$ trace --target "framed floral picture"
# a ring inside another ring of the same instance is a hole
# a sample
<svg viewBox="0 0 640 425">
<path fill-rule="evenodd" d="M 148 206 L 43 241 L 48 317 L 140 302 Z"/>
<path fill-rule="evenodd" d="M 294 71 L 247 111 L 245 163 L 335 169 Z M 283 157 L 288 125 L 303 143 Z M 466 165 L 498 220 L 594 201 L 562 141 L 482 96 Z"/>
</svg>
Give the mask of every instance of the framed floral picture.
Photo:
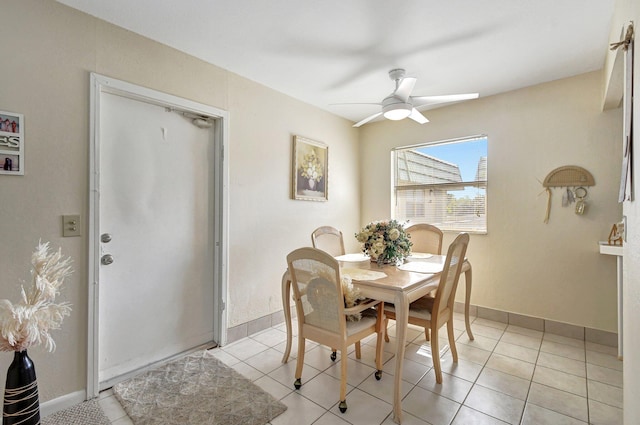
<svg viewBox="0 0 640 425">
<path fill-rule="evenodd" d="M 298 136 L 294 136 L 293 141 L 292 194 L 292 198 L 297 200 L 328 201 L 328 146 L 323 143 Z"/>
<path fill-rule="evenodd" d="M 24 115 L 17 113 L 0 111 L 0 174 L 19 175 L 24 175 Z"/>
</svg>

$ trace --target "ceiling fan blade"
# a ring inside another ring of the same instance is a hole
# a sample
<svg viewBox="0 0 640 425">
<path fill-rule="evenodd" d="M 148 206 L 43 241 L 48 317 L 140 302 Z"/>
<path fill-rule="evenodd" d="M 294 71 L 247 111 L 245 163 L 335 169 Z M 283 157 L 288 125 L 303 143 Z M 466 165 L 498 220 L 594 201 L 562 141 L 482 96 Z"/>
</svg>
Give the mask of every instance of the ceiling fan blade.
<svg viewBox="0 0 640 425">
<path fill-rule="evenodd" d="M 358 127 L 382 115 L 382 112 L 378 112 L 378 113 L 372 115 L 360 121 L 353 125 L 353 127 Z"/>
<path fill-rule="evenodd" d="M 393 95 L 399 98 L 404 102 L 407 102 L 411 94 L 416 83 L 417 79 L 412 77 L 404 77 L 400 82 L 397 88 L 394 92 Z"/>
<path fill-rule="evenodd" d="M 412 102 L 415 107 L 434 104 L 453 102 L 474 99 L 479 97 L 479 93 L 469 93 L 465 94 L 446 95 L 432 96 L 415 96 L 411 97 Z"/>
<path fill-rule="evenodd" d="M 415 108 L 413 108 L 408 118 L 409 118 L 421 124 L 423 124 L 428 122 L 430 121 Z"/>
<path fill-rule="evenodd" d="M 382 103 L 379 102 L 375 103 L 354 102 L 353 102 L 351 103 L 333 103 L 329 104 L 330 106 L 343 105 L 373 105 L 382 106 Z"/>
</svg>

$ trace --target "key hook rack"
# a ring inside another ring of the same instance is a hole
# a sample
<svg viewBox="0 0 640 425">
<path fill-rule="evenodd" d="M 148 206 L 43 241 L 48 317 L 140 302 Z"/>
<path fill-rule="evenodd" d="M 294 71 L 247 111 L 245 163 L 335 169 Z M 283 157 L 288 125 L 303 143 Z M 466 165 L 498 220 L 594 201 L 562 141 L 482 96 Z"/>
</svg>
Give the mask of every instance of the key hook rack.
<svg viewBox="0 0 640 425">
<path fill-rule="evenodd" d="M 584 214 L 586 205 L 584 200 L 587 195 L 587 187 L 595 185 L 595 180 L 592 174 L 584 168 L 577 166 L 562 166 L 553 170 L 547 175 L 542 184 L 547 194 L 547 208 L 544 222 L 548 223 L 550 213 L 551 201 L 551 188 L 558 187 L 567 188 L 570 198 L 577 197 L 578 199 L 575 210 L 576 214 L 580 215 Z M 574 191 L 570 191 L 570 187 L 578 187 Z"/>
</svg>

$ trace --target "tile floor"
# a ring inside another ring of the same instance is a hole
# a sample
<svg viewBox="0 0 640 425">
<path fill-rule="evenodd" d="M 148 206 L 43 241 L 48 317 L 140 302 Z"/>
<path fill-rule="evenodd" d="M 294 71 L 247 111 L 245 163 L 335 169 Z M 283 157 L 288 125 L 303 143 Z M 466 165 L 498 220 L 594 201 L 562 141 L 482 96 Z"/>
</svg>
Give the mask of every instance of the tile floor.
<svg viewBox="0 0 640 425">
<path fill-rule="evenodd" d="M 471 323 L 476 340 L 470 341 L 464 329 L 463 315 L 456 315 L 455 322 L 459 363 L 454 365 L 449 349 L 443 353 L 443 384 L 436 384 L 428 345 L 420 328 L 410 326 L 403 373 L 403 424 L 410 425 L 483 425 L 512 424 L 533 425 L 622 424 L 622 362 L 617 359 L 617 350 L 610 347 L 478 318 Z M 362 359 L 356 361 L 353 349 L 348 355 L 348 410 L 344 415 L 340 413 L 337 406 L 339 392 L 340 360 L 331 362 L 327 348 L 308 341 L 301 390 L 294 390 L 295 353 L 286 365 L 281 363 L 286 337 L 284 323 L 213 351 L 217 357 L 238 371 L 287 405 L 287 411 L 273 420 L 271 425 L 392 424 L 392 395 L 394 366 L 395 328 L 390 324 L 391 343 L 384 343 L 384 373 L 381 382 L 373 378 L 374 366 L 375 336 L 363 341 Z M 109 390 L 100 396 L 101 405 L 114 425 L 132 424 Z M 441 347 L 446 346 L 446 332 L 441 332 Z M 293 352 L 297 347 L 296 339 L 293 344 Z"/>
</svg>

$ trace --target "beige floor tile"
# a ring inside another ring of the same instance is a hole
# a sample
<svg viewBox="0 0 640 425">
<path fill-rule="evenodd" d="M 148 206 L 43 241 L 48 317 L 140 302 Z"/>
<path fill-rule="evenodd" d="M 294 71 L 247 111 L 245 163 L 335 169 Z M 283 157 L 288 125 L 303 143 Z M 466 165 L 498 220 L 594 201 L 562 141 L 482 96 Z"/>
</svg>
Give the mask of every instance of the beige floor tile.
<svg viewBox="0 0 640 425">
<path fill-rule="evenodd" d="M 537 363 L 539 365 L 569 373 L 578 376 L 586 377 L 586 362 L 574 360 L 564 357 L 544 352 L 540 352 Z"/>
<path fill-rule="evenodd" d="M 539 351 L 534 349 L 529 348 L 519 345 L 512 344 L 504 341 L 500 341 L 495 348 L 493 352 L 500 354 L 510 357 L 525 361 L 531 363 L 536 363 L 538 357 Z"/>
<path fill-rule="evenodd" d="M 467 360 L 477 364 L 484 365 L 487 361 L 491 354 L 491 351 L 480 349 L 470 345 L 464 344 L 456 344 L 456 346 L 459 358 Z"/>
<path fill-rule="evenodd" d="M 326 413 L 326 410 L 317 404 L 307 399 L 297 392 L 294 392 L 281 400 L 287 407 L 286 411 L 272 420 L 271 425 L 287 425 L 291 424 L 308 425 L 312 424 L 319 418 Z"/>
<path fill-rule="evenodd" d="M 489 368 L 484 368 L 475 384 L 492 389 L 522 400 L 526 400 L 531 380 L 521 378 Z"/>
<path fill-rule="evenodd" d="M 459 411 L 451 425 L 503 425 L 508 423 L 481 412 L 470 408 L 466 406 L 461 406 Z"/>
<path fill-rule="evenodd" d="M 524 401 L 496 391 L 477 385 L 476 384 L 463 404 L 471 408 L 511 424 L 518 424 L 520 420 L 524 407 L 525 403 Z"/>
<path fill-rule="evenodd" d="M 588 388 L 589 399 L 619 408 L 623 408 L 623 389 L 621 388 L 596 381 L 588 380 L 587 384 Z"/>
<path fill-rule="evenodd" d="M 570 338 L 565 336 L 558 335 L 554 334 L 546 333 L 544 335 L 543 341 L 549 341 L 559 343 L 576 347 L 581 348 L 585 348 L 585 341 L 581 339 Z"/>
<path fill-rule="evenodd" d="M 527 402 L 574 418 L 583 421 L 588 421 L 588 416 L 587 399 L 583 397 L 537 383 L 532 382 L 529 395 Z"/>
<path fill-rule="evenodd" d="M 595 425 L 623 425 L 623 410 L 619 408 L 604 404 L 594 400 L 589 400 L 590 424 Z"/>
<path fill-rule="evenodd" d="M 593 380 L 597 381 L 622 388 L 623 386 L 623 376 L 622 372 L 617 370 L 604 367 L 592 364 L 587 364 L 587 377 L 589 380 Z"/>
<path fill-rule="evenodd" d="M 382 401 L 356 388 L 348 393 L 346 399 L 348 408 L 345 413 L 340 413 L 337 402 L 331 410 L 332 413 L 341 418 L 354 425 L 368 425 L 381 423 L 392 411 L 392 405 Z"/>
<path fill-rule="evenodd" d="M 577 347 L 570 345 L 563 344 L 547 340 L 544 340 L 540 348 L 541 351 L 569 358 L 575 360 L 581 361 L 585 361 L 585 347 Z"/>
<path fill-rule="evenodd" d="M 618 359 L 617 355 L 612 355 L 595 351 L 586 350 L 586 359 L 587 363 L 622 371 L 624 362 Z"/>
<path fill-rule="evenodd" d="M 459 403 L 462 403 L 467 396 L 473 384 L 472 382 L 459 378 L 455 376 L 443 373 L 443 383 L 439 384 L 436 382 L 435 371 L 432 369 L 419 381 L 417 385 L 432 392 L 450 399 Z"/>
<path fill-rule="evenodd" d="M 527 335 L 523 335 L 518 333 L 509 332 L 505 332 L 502 337 L 501 341 L 517 345 L 536 350 L 539 350 L 542 341 L 542 337 L 535 337 Z"/>
<path fill-rule="evenodd" d="M 504 330 L 497 328 L 480 324 L 474 324 L 472 328 L 472 333 L 473 331 L 474 336 L 479 335 L 498 340 L 503 336 Z"/>
<path fill-rule="evenodd" d="M 558 389 L 578 395 L 582 397 L 587 397 L 587 382 L 586 378 L 574 375 L 557 370 L 538 365 L 535 370 L 533 378 L 533 381 L 544 385 Z"/>
<path fill-rule="evenodd" d="M 521 425 L 587 425 L 587 422 L 582 421 L 542 407 L 529 403 L 527 403 L 522 420 Z"/>
<path fill-rule="evenodd" d="M 450 424 L 459 408 L 460 404 L 447 398 L 434 393 L 420 387 L 416 387 L 403 399 L 403 410 L 433 425 L 446 425 Z"/>
<path fill-rule="evenodd" d="M 476 348 L 485 350 L 489 351 L 493 351 L 498 342 L 498 340 L 482 336 L 483 335 L 474 335 L 475 339 L 470 341 L 467 334 L 463 333 L 456 341 L 457 344 L 465 344 Z"/>
<path fill-rule="evenodd" d="M 493 369 L 515 376 L 525 379 L 530 380 L 533 375 L 535 365 L 531 363 L 505 356 L 494 352 L 487 362 L 486 367 Z"/>
</svg>

